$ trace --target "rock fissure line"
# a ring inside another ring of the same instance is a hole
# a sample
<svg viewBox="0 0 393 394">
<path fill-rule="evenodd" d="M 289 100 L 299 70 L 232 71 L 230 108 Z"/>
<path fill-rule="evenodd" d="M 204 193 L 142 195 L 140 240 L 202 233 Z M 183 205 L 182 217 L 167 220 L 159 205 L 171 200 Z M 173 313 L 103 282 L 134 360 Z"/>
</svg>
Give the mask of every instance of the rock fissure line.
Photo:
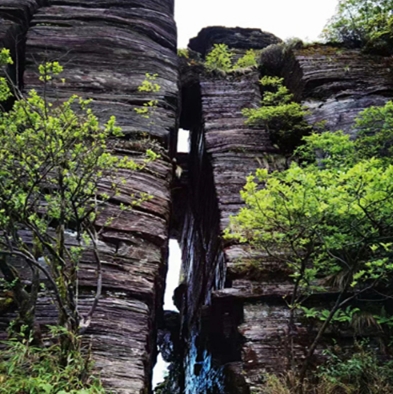
<svg viewBox="0 0 393 394">
<path fill-rule="evenodd" d="M 294 48 L 286 53 L 281 63 L 268 71 L 265 64 L 261 71 L 256 70 L 224 76 L 220 73 L 209 75 L 188 60 L 182 60 L 180 71 L 183 102 L 180 125 L 191 129 L 192 142 L 188 166 L 189 179 L 187 192 L 183 192 L 188 198 L 188 207 L 181 210 L 183 216 L 181 238 L 184 260 L 184 280 L 175 293 L 180 312 L 180 341 L 175 342 L 180 355 L 172 364 L 165 393 L 257 393 L 261 391 L 264 373 L 284 371 L 289 361 L 288 323 L 290 310 L 282 298 L 290 292 L 293 285 L 286 268 L 266 255 L 252 253 L 243 245 L 223 242 L 221 235 L 230 215 L 235 213 L 243 206 L 239 194 L 247 175 L 262 166 L 272 169 L 284 169 L 287 161 L 272 143 L 266 130 L 246 127 L 240 109 L 259 105 L 261 92 L 258 80 L 267 71 L 283 78 L 296 98 L 311 109 L 307 118 L 311 125 L 325 119 L 327 129 L 333 131 L 341 129 L 348 133 L 354 133 L 352 127 L 357 113 L 372 105 L 383 105 L 391 98 L 393 78 L 390 57 L 363 54 L 358 50 L 350 50 L 324 45 Z M 239 54 L 250 48 L 258 49 L 281 41 L 272 36 L 262 44 L 261 33 L 248 30 L 216 28 L 205 28 L 188 46 L 203 55 L 207 53 L 214 43 L 225 43 Z M 298 360 L 302 359 L 315 333 L 298 321 L 293 351 Z M 318 306 L 329 305 L 335 294 L 323 293 L 309 298 L 310 305 Z M 320 363 L 322 351 L 332 333 L 328 333 L 318 346 L 313 362 Z M 343 335 L 335 338 L 344 348 L 352 346 L 353 336 Z M 175 207 L 183 206 L 185 198 L 174 195 Z M 252 268 L 254 260 L 258 261 L 259 269 Z M 258 37 L 256 44 L 250 37 Z"/>
</svg>

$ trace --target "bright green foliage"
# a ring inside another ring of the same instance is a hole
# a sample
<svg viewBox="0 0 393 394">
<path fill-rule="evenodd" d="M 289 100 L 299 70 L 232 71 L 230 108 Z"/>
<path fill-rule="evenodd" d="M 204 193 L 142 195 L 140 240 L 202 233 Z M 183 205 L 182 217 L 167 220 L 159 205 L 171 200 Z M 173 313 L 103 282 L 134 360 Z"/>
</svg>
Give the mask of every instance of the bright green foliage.
<svg viewBox="0 0 393 394">
<path fill-rule="evenodd" d="M 206 55 L 205 66 L 208 71 L 219 70 L 226 72 L 231 71 L 232 67 L 232 63 L 233 53 L 231 52 L 226 44 L 214 44 L 213 49 Z"/>
<path fill-rule="evenodd" d="M 393 102 L 389 101 L 385 106 L 379 107 L 371 107 L 363 111 L 355 126 L 358 131 L 359 137 L 355 143 L 356 149 L 362 158 L 380 157 L 391 162 L 393 155 Z M 377 128 L 378 132 L 374 133 Z"/>
<path fill-rule="evenodd" d="M 234 70 L 249 67 L 255 67 L 257 66 L 256 53 L 253 49 L 251 49 L 247 51 L 245 55 L 238 60 L 234 66 Z"/>
<path fill-rule="evenodd" d="M 160 87 L 155 81 L 158 76 L 158 74 L 152 74 L 146 73 L 146 77 L 138 88 L 139 93 L 140 92 L 158 92 L 160 91 Z"/>
<path fill-rule="evenodd" d="M 344 309 L 338 310 L 332 319 L 332 323 L 350 323 L 354 320 L 354 315 L 361 311 L 359 308 L 355 308 L 348 306 Z M 318 319 L 321 321 L 325 321 L 329 318 L 330 310 L 326 309 L 318 309 L 314 307 L 308 308 L 304 306 L 300 306 L 300 308 L 304 314 L 306 318 Z"/>
<path fill-rule="evenodd" d="M 130 195 L 115 216 L 107 216 L 99 229 L 96 219 L 104 216 L 108 201 L 117 197 L 121 187 L 134 172 L 142 169 L 160 156 L 150 149 L 136 162 L 116 151 L 123 135 L 112 116 L 102 125 L 89 107 L 90 101 L 74 95 L 67 100 L 49 101 L 46 97 L 47 87 L 58 80 L 62 67 L 56 62 L 49 62 L 39 66 L 39 79 L 42 83 L 44 96 L 32 89 L 25 97 L 15 89 L 17 100 L 9 112 L 0 111 L 0 270 L 4 278 L 0 284 L 10 294 L 17 307 L 18 315 L 9 329 L 11 339 L 0 359 L 0 393 L 14 394 L 27 393 L 85 394 L 104 393 L 98 383 L 89 379 L 91 363 L 81 352 L 79 334 L 88 327 L 101 295 L 102 283 L 101 257 L 98 242 L 102 227 L 108 226 L 121 215 L 122 211 L 136 207 L 151 197 L 147 194 Z M 38 294 L 41 290 L 47 290 L 58 310 L 58 326 L 52 329 L 52 347 L 35 348 L 41 344 L 35 319 L 35 310 Z M 89 311 L 82 316 L 78 309 L 78 280 L 77 275 L 82 254 L 87 249 L 94 257 L 96 265 L 96 291 Z M 156 75 L 148 75 L 139 88 L 140 92 L 157 92 L 161 89 L 155 82 Z M 15 259 L 23 262 L 31 271 L 31 282 L 28 286 L 21 281 Z M 11 93 L 5 78 L 0 78 L 0 99 L 8 98 Z M 11 63 L 8 52 L 4 50 L 0 53 L 1 64 Z M 157 105 L 153 99 L 147 109 Z"/>
<path fill-rule="evenodd" d="M 40 73 L 39 80 L 42 82 L 48 82 L 55 76 L 59 74 L 63 71 L 63 67 L 57 62 L 47 62 L 47 63 L 39 65 L 38 70 L 39 68 L 39 75 Z"/>
<path fill-rule="evenodd" d="M 229 72 L 249 67 L 257 67 L 256 55 L 257 56 L 255 51 L 251 49 L 247 51 L 243 57 L 239 58 L 237 62 L 233 65 L 233 53 L 226 44 L 214 44 L 213 49 L 207 54 L 205 62 L 205 66 L 208 71 L 212 71 L 216 70 L 225 72 Z"/>
<path fill-rule="evenodd" d="M 356 343 L 356 352 L 352 354 L 346 352 L 338 346 L 334 346 L 334 351 L 325 351 L 324 353 L 328 361 L 324 366 L 320 366 L 310 382 L 305 382 L 301 384 L 297 376 L 290 372 L 286 375 L 277 376 L 271 373 L 263 375 L 264 381 L 262 394 L 294 394 L 301 385 L 303 394 L 391 394 L 393 385 L 393 367 L 392 362 L 380 361 L 370 346 L 367 347 L 363 344 Z"/>
<path fill-rule="evenodd" d="M 155 94 L 159 92 L 161 88 L 159 84 L 156 83 L 156 80 L 159 74 L 152 74 L 146 73 L 145 78 L 142 82 L 138 87 L 139 92 Z M 153 99 L 144 103 L 142 108 L 134 108 L 134 111 L 138 114 L 147 119 L 151 117 L 156 110 L 158 105 L 158 99 Z"/>
<path fill-rule="evenodd" d="M 189 53 L 188 49 L 184 48 L 179 48 L 177 51 L 177 53 L 178 57 L 182 57 L 188 59 L 189 57 Z"/>
<path fill-rule="evenodd" d="M 344 274 L 348 276 L 347 289 L 349 285 L 354 289 L 368 281 L 379 281 L 385 279 L 393 269 L 393 263 L 388 262 L 392 244 L 388 241 L 393 235 L 393 167 L 383 168 L 377 159 L 362 161 L 348 168 L 321 168 L 313 164 L 304 167 L 294 164 L 286 171 L 269 174 L 263 169 L 257 170 L 256 175 L 248 177 L 246 185 L 241 193 L 246 205 L 231 222 L 235 236 L 273 254 L 285 252 L 280 258 L 292 271 L 291 275 L 299 284 L 304 291 L 312 291 L 312 281 L 321 276 Z M 265 184 L 264 188 L 260 189 L 259 184 Z"/>
<path fill-rule="evenodd" d="M 280 259 L 291 268 L 293 278 L 300 280 L 299 285 L 308 292 L 314 279 L 322 276 L 344 274 L 348 275 L 347 285 L 355 289 L 364 282 L 385 280 L 393 269 L 393 265 L 389 259 L 392 247 L 393 235 L 393 185 L 393 167 L 376 158 L 362 159 L 356 154 L 355 147 L 361 140 L 354 142 L 341 132 L 332 133 L 313 134 L 305 138 L 305 145 L 298 149 L 304 164 L 293 163 L 287 171 L 270 173 L 264 169 L 258 169 L 255 175 L 250 175 L 241 195 L 247 205 L 231 221 L 232 236 L 274 254 L 287 251 Z M 357 123 L 363 123 L 365 114 L 376 110 L 373 108 L 366 111 Z M 382 131 L 373 138 L 380 138 Z"/>
<path fill-rule="evenodd" d="M 241 194 L 246 206 L 236 216 L 232 217 L 226 237 L 249 243 L 253 248 L 264 251 L 289 270 L 294 283 L 293 292 L 285 299 L 291 311 L 291 323 L 300 315 L 295 312 L 301 310 L 304 317 L 321 320 L 322 324 L 316 337 L 309 349 L 301 376 L 302 381 L 309 359 L 312 355 L 319 340 L 329 325 L 346 323 L 353 325 L 366 310 L 361 304 L 361 295 L 378 287 L 379 294 L 392 295 L 390 285 L 393 274 L 393 168 L 390 152 L 390 142 L 392 102 L 381 108 L 369 108 L 361 113 L 355 125 L 360 129 L 359 139 L 353 141 L 341 132 L 314 134 L 304 138 L 305 145 L 297 150 L 299 163 L 293 162 L 288 170 L 270 173 L 265 169 L 258 169 L 254 175 L 250 175 Z M 310 295 L 324 290 L 326 285 L 333 286 L 339 294 L 329 310 L 308 308 L 304 303 Z M 374 311 L 378 304 L 374 304 L 369 320 L 390 330 L 391 317 L 384 314 L 382 319 Z M 350 305 L 355 299 L 357 304 L 355 309 Z M 385 157 L 373 157 L 380 154 Z"/>
<path fill-rule="evenodd" d="M 6 80 L 5 78 L 0 78 L 0 102 L 2 102 L 8 99 L 11 95 L 11 93 Z M 4 66 L 8 64 L 13 64 L 13 62 L 10 56 L 10 51 L 7 49 L 3 48 L 0 52 L 0 66 Z"/>
<path fill-rule="evenodd" d="M 19 314 L 15 328 L 17 336 L 21 325 L 27 325 L 29 329 L 34 330 L 34 314 L 38 291 L 43 284 L 49 286 L 59 313 L 59 325 L 75 332 L 88 326 L 100 296 L 102 283 L 101 260 L 97 245 L 98 235 L 94 220 L 105 208 L 107 201 L 118 194 L 120 186 L 126 181 L 124 174 L 142 169 L 147 163 L 158 158 L 157 154 L 151 150 L 147 151 L 146 158 L 137 163 L 126 156 L 115 155 L 116 140 L 123 135 L 113 116 L 103 126 L 89 107 L 90 101 L 74 95 L 67 100 L 59 102 L 50 102 L 32 89 L 27 96 L 20 97 L 9 112 L 0 112 L 0 269 L 6 281 L 11 284 Z M 87 315 L 81 316 L 78 311 L 77 289 L 77 273 L 82 252 L 86 249 L 91 249 L 97 265 L 97 286 L 95 298 Z M 45 91 L 48 84 L 56 80 L 62 68 L 57 62 L 43 64 L 39 67 L 40 77 Z M 30 290 L 20 281 L 18 272 L 13 263 L 14 258 L 22 259 L 32 270 L 32 282 Z M 129 202 L 121 209 L 130 209 L 150 196 L 129 196 Z M 4 80 L 0 79 L 0 97 L 10 96 L 10 91 Z M 157 90 L 157 85 L 149 81 L 141 87 L 141 91 Z M 67 247 L 66 240 L 72 233 L 74 238 L 73 246 Z M 2 51 L 2 60 L 9 63 L 7 52 Z M 98 188 L 104 178 L 106 182 L 105 191 Z M 109 217 L 104 225 L 108 225 L 117 217 Z"/>
<path fill-rule="evenodd" d="M 302 137 L 310 133 L 311 128 L 304 119 L 306 111 L 302 105 L 293 101 L 293 96 L 283 84 L 283 78 L 264 76 L 260 81 L 264 90 L 260 108 L 246 108 L 242 110 L 243 115 L 247 117 L 246 124 L 252 125 L 263 126 L 269 131 L 272 141 L 278 145 L 283 152 L 292 152 L 295 147 L 299 144 Z"/>
<path fill-rule="evenodd" d="M 297 152 L 303 160 L 305 160 L 309 163 L 318 163 L 319 166 L 328 169 L 333 168 L 338 168 L 343 166 L 346 168 L 354 163 L 356 157 L 355 144 L 350 139 L 349 135 L 345 134 L 341 131 L 338 131 L 333 133 L 324 133 L 320 134 L 314 133 L 303 138 L 304 144 L 297 148 Z"/>
<path fill-rule="evenodd" d="M 392 36 L 393 10 L 393 0 L 340 0 L 338 6 L 337 13 L 330 21 L 324 30 L 323 35 L 327 40 L 332 41 L 344 42 L 362 46 L 366 44 L 374 41 L 385 35 Z"/>
<path fill-rule="evenodd" d="M 56 327 L 50 327 L 50 338 L 52 345 L 42 348 L 34 346 L 32 338 L 23 336 L 20 340 L 10 340 L 2 344 L 5 348 L 0 355 L 0 394 L 19 394 L 23 393 L 36 394 L 104 394 L 105 392 L 98 379 L 90 375 L 91 362 L 81 355 L 80 338 L 76 337 L 71 338 L 76 347 L 65 354 L 61 348 L 59 340 L 60 335 L 72 335 L 67 330 Z"/>
<path fill-rule="evenodd" d="M 93 224 L 97 214 L 102 208 L 107 200 L 115 195 L 122 179 L 116 177 L 117 169 L 122 168 L 136 170 L 142 167 L 127 157 L 117 157 L 108 149 L 107 142 L 110 138 L 122 136 L 120 128 L 116 126 L 114 116 L 102 127 L 89 106 L 90 100 L 85 100 L 75 95 L 61 103 L 50 103 L 32 89 L 27 96 L 15 102 L 13 109 L 9 113 L 0 113 L 0 226 L 1 230 L 0 243 L 1 267 L 4 274 L 7 269 L 6 256 L 16 256 L 25 260 L 33 269 L 43 272 L 55 291 L 57 304 L 60 315 L 60 323 L 76 328 L 80 320 L 73 297 L 80 254 L 84 247 L 95 245 Z M 48 63 L 40 67 L 40 78 L 43 83 L 49 83 L 62 69 L 57 63 Z M 71 228 L 76 232 L 79 245 L 69 249 L 65 247 L 66 232 Z M 105 175 L 112 186 L 104 193 L 98 193 L 98 184 Z M 33 239 L 33 248 L 30 248 L 19 234 L 22 229 L 30 232 Z M 40 263 L 39 259 L 43 259 L 45 264 Z"/>
</svg>

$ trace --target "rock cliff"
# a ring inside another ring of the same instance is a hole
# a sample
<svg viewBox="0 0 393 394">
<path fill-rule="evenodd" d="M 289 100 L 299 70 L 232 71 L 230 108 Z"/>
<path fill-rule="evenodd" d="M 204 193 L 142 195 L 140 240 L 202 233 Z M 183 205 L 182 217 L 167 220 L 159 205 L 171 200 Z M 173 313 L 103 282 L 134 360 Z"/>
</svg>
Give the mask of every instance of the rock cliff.
<svg viewBox="0 0 393 394">
<path fill-rule="evenodd" d="M 254 254 L 244 246 L 223 241 L 221 236 L 231 214 L 235 214 L 242 205 L 239 193 L 247 175 L 259 167 L 282 170 L 287 165 L 285 155 L 272 143 L 265 129 L 245 126 L 241 110 L 246 107 L 257 106 L 261 99 L 259 79 L 266 70 L 257 68 L 226 75 L 207 74 L 200 63 L 176 57 L 176 27 L 173 18 L 174 0 L 0 0 L 0 44 L 10 49 L 15 63 L 7 72 L 21 89 L 40 88 L 36 70 L 38 63 L 56 59 L 65 66 L 65 81 L 47 92 L 51 100 L 77 94 L 93 99 L 93 110 L 103 120 L 114 114 L 126 135 L 118 147 L 118 153 L 141 161 L 144 148 L 151 147 L 160 153 L 160 159 L 148 165 L 142 172 L 126 174 L 127 181 L 120 194 L 96 222 L 104 228 L 100 242 L 101 253 L 104 257 L 103 295 L 86 336 L 91 341 L 94 360 L 106 387 L 119 393 L 145 393 L 151 391 L 151 373 L 156 357 L 157 327 L 160 327 L 159 340 L 165 358 L 173 363 L 168 381 L 170 393 L 257 393 L 263 371 L 285 369 L 287 362 L 288 309 L 283 299 L 293 285 L 285 268 L 267 256 Z M 287 50 L 273 73 L 282 76 L 295 98 L 311 109 L 307 119 L 311 124 L 325 119 L 328 129 L 352 132 L 351 125 L 358 112 L 371 105 L 382 105 L 393 96 L 393 62 L 391 58 L 325 45 L 314 45 Z M 210 27 L 190 41 L 190 48 L 202 58 L 215 43 L 225 43 L 239 54 L 251 48 L 259 50 L 282 42 L 279 38 L 256 29 Z M 169 237 L 178 238 L 183 250 L 183 280 L 175 294 L 175 301 L 181 316 L 161 311 L 168 251 Z M 158 98 L 158 106 L 151 119 L 144 119 L 133 110 L 153 98 L 137 90 L 146 73 L 157 74 L 157 82 L 161 87 Z M 85 253 L 80 271 L 81 309 L 89 309 L 95 284 L 93 257 Z M 40 324 L 55 322 L 56 315 L 48 297 L 42 293 L 37 313 Z M 178 126 L 191 131 L 191 149 L 189 155 L 175 153 Z M 119 202 L 130 203 L 130 194 L 149 193 L 154 197 L 133 210 L 119 214 Z M 309 343 L 308 333 L 299 326 L 294 346 L 300 359 Z M 180 179 L 173 179 L 173 156 L 184 170 Z M 11 312 L 0 316 L 0 332 L 4 332 L 7 322 L 14 316 Z M 322 294 L 315 302 L 324 302 L 329 298 Z M 256 270 L 252 263 L 257 259 L 262 268 Z M 106 217 L 117 217 L 109 225 Z"/>
<path fill-rule="evenodd" d="M 15 64 L 11 72 L 15 81 L 24 90 L 41 88 L 37 75 L 37 65 L 45 61 L 59 61 L 64 67 L 65 83 L 60 83 L 48 95 L 59 99 L 75 94 L 93 99 L 93 110 L 104 121 L 114 114 L 126 137 L 118 150 L 118 154 L 141 160 L 143 151 L 149 146 L 161 154 L 161 158 L 148 166 L 142 172 L 122 174 L 128 179 L 120 194 L 99 219 L 97 224 L 105 226 L 100 243 L 100 250 L 103 257 L 103 294 L 86 337 L 91 339 L 95 365 L 107 387 L 119 393 L 146 393 L 151 385 L 151 374 L 156 355 L 156 323 L 161 312 L 166 267 L 171 201 L 170 194 L 172 174 L 172 166 L 169 153 L 175 145 L 178 107 L 178 74 L 176 50 L 176 28 L 173 18 L 173 0 L 99 0 L 64 1 L 0 0 L 0 9 L 2 45 L 11 49 Z M 133 109 L 152 99 L 137 89 L 147 73 L 158 74 L 157 81 L 161 88 L 153 121 L 139 117 Z M 80 268 L 81 310 L 88 309 L 92 301 L 92 292 L 96 281 L 93 256 L 86 254 Z M 154 198 L 129 212 L 119 214 L 119 202 L 130 203 L 131 194 L 150 193 Z M 49 299 L 43 296 L 39 301 L 37 315 L 40 323 L 53 323 L 55 316 Z M 105 218 L 119 217 L 106 226 Z M 4 323 L 8 316 L 1 316 L 0 320 Z"/>
<path fill-rule="evenodd" d="M 257 106 L 262 98 L 258 79 L 266 72 L 266 67 L 241 73 L 231 73 L 225 76 L 205 73 L 192 65 L 182 70 L 183 108 L 186 110 L 200 100 L 199 119 L 191 125 L 192 141 L 189 163 L 190 178 L 188 208 L 185 215 L 182 239 L 184 262 L 185 282 L 182 293 L 182 332 L 184 343 L 183 363 L 185 371 L 184 393 L 209 392 L 242 393 L 259 392 L 265 371 L 283 371 L 288 365 L 288 323 L 289 311 L 283 299 L 293 286 L 285 268 L 265 255 L 257 255 L 244 246 L 223 241 L 220 235 L 228 223 L 229 215 L 236 213 L 242 205 L 239 194 L 247 175 L 257 168 L 282 169 L 287 165 L 285 157 L 272 143 L 266 130 L 246 127 L 241 112 L 241 108 Z M 270 73 L 282 77 L 296 98 L 309 108 L 308 120 L 311 125 L 323 120 L 328 131 L 341 129 L 352 134 L 354 117 L 362 110 L 372 105 L 382 105 L 393 96 L 392 58 L 365 54 L 358 50 L 352 50 L 326 45 L 314 45 L 303 47 L 294 45 L 292 49 L 284 49 L 282 59 Z M 270 44 L 280 43 L 279 38 L 257 31 L 236 29 L 206 28 L 188 46 L 202 55 L 207 53 L 214 43 L 225 43 L 239 54 L 248 49 L 261 49 Z M 295 354 L 302 360 L 313 333 L 299 325 L 296 329 Z M 329 294 L 321 294 L 312 301 L 318 306 L 329 302 Z M 261 268 L 255 269 L 255 260 Z M 191 79 L 192 68 L 196 77 Z"/>
</svg>

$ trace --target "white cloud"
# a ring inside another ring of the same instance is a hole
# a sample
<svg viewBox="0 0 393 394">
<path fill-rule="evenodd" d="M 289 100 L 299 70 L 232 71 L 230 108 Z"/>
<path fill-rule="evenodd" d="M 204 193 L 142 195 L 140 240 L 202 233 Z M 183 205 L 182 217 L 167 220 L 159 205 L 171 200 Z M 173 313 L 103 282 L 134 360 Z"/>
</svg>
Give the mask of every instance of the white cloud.
<svg viewBox="0 0 393 394">
<path fill-rule="evenodd" d="M 334 13 L 338 0 L 243 0 L 239 1 L 229 0 L 175 0 L 175 16 L 178 28 L 178 44 L 180 48 L 186 47 L 190 38 L 195 37 L 203 27 L 218 25 L 232 27 L 259 28 L 266 32 L 270 32 L 283 39 L 296 37 L 309 41 L 317 39 L 327 21 Z"/>
</svg>

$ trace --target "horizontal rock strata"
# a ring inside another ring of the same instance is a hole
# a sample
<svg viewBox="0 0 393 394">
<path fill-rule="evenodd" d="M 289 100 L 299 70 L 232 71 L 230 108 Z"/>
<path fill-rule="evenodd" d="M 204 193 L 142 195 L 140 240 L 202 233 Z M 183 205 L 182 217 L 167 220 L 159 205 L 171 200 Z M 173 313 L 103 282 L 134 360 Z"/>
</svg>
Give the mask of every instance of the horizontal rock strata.
<svg viewBox="0 0 393 394">
<path fill-rule="evenodd" d="M 97 226 L 104 226 L 99 246 L 103 261 L 103 294 L 86 335 L 91 341 L 95 366 L 107 387 L 117 393 L 145 393 L 150 390 L 152 369 L 156 355 L 156 321 L 161 308 L 166 267 L 171 199 L 172 164 L 169 155 L 176 141 L 178 88 L 177 83 L 176 28 L 173 18 L 173 0 L 54 0 L 49 2 L 28 0 L 0 0 L 0 17 L 5 21 L 0 30 L 0 38 L 5 46 L 12 47 L 11 33 L 16 29 L 25 35 L 22 58 L 16 59 L 24 70 L 23 88 L 43 90 L 37 77 L 37 65 L 46 61 L 59 61 L 64 67 L 64 82 L 58 82 L 48 88 L 47 93 L 51 100 L 66 98 L 74 94 L 93 99 L 91 106 L 101 121 L 105 121 L 114 114 L 126 137 L 117 147 L 117 154 L 133 158 L 137 161 L 143 160 L 143 151 L 150 147 L 162 156 L 139 172 L 124 171 L 121 175 L 126 180 L 114 202 L 108 206 L 97 222 Z M 93 256 L 85 252 L 79 274 L 81 312 L 88 311 L 92 303 L 96 281 L 96 275 Z M 37 316 L 41 323 L 54 323 L 56 314 L 45 295 L 39 301 Z M 149 193 L 153 198 L 128 212 L 120 212 L 119 203 L 131 204 L 133 194 Z M 146 77 L 146 73 L 155 76 L 161 90 L 155 94 L 139 92 L 138 87 Z M 139 115 L 133 110 L 154 99 L 159 101 L 157 107 L 152 110 L 149 120 Z M 107 217 L 116 217 L 110 224 L 106 223 Z M 104 191 L 107 187 L 104 179 L 101 186 Z"/>
<path fill-rule="evenodd" d="M 241 245 L 221 243 L 216 255 L 221 257 L 224 252 L 224 261 L 208 254 L 208 259 L 194 250 L 189 256 L 199 255 L 197 259 L 189 259 L 186 266 L 187 280 L 187 319 L 193 318 L 198 307 L 189 303 L 197 304 L 205 311 L 199 314 L 199 326 L 189 324 L 189 359 L 185 361 L 188 372 L 186 379 L 186 392 L 204 392 L 203 381 L 216 379 L 218 389 L 230 393 L 257 392 L 262 383 L 261 376 L 266 371 L 277 371 L 285 369 L 288 364 L 288 323 L 289 311 L 282 298 L 290 292 L 292 285 L 287 269 L 266 255 L 256 253 Z M 260 87 L 257 80 L 262 76 L 255 70 L 245 74 L 211 75 L 202 74 L 199 81 L 201 101 L 201 117 L 203 126 L 203 136 L 199 137 L 207 159 L 206 167 L 211 166 L 219 220 L 217 237 L 228 224 L 228 218 L 243 206 L 239 193 L 245 182 L 245 177 L 259 167 L 272 169 L 285 169 L 285 160 L 271 143 L 267 132 L 262 129 L 245 127 L 241 108 L 258 106 L 261 98 Z M 324 46 L 312 46 L 294 50 L 278 73 L 285 78 L 285 82 L 297 99 L 303 102 L 310 109 L 307 119 L 311 125 L 326 119 L 326 129 L 331 130 L 343 129 L 349 133 L 355 133 L 352 127 L 355 118 L 360 111 L 372 105 L 383 105 L 392 95 L 393 71 L 390 58 L 366 55 L 356 50 L 349 50 Z M 239 51 L 248 48 L 263 48 L 261 35 L 239 32 L 235 29 L 211 28 L 203 30 L 201 34 L 190 42 L 190 48 L 205 55 L 214 43 L 225 43 Z M 296 328 L 294 347 L 295 356 L 301 360 L 312 336 L 300 323 Z M 310 301 L 316 305 L 329 301 L 335 294 L 324 294 Z M 201 258 L 215 263 L 208 263 L 210 276 L 206 277 L 200 262 Z M 196 211 L 200 221 L 204 220 L 206 208 Z M 201 296 L 199 290 L 201 277 L 207 285 Z M 189 231 L 184 245 L 190 245 L 193 234 Z M 191 162 L 203 154 L 191 151 Z M 242 36 L 239 43 L 232 42 L 237 33 Z M 199 367 L 194 371 L 190 370 L 191 361 Z M 192 332 L 192 327 L 199 327 L 198 335 Z M 254 37 L 259 37 L 259 44 L 255 45 Z M 206 374 L 208 368 L 216 373 Z M 277 38 L 270 43 L 280 42 Z M 212 328 L 205 332 L 204 327 Z M 199 296 L 191 298 L 194 293 Z"/>
<path fill-rule="evenodd" d="M 302 101 L 311 111 L 309 118 L 310 123 L 326 121 L 326 128 L 333 131 L 341 129 L 349 133 L 353 132 L 352 128 L 354 119 L 361 110 L 373 105 L 384 105 L 393 95 L 393 60 L 389 57 L 363 54 L 360 50 L 353 50 L 325 45 L 311 45 L 294 51 L 292 59 L 284 66 L 283 75 L 288 85 L 298 99 Z"/>
<path fill-rule="evenodd" d="M 227 270 L 235 261 L 231 247 L 224 249 L 219 236 L 228 223 L 228 216 L 238 211 L 242 203 L 238 194 L 245 182 L 245 176 L 264 163 L 276 165 L 278 152 L 271 144 L 268 133 L 262 129 L 246 127 L 241 109 L 259 105 L 261 98 L 258 70 L 250 70 L 246 73 L 232 73 L 226 76 L 208 74 L 190 62 L 195 74 L 201 76 L 195 80 L 190 75 L 190 69 L 182 70 L 183 113 L 190 114 L 198 96 L 200 103 L 200 119 L 187 124 L 188 116 L 182 116 L 181 121 L 191 129 L 191 150 L 188 170 L 189 180 L 189 208 L 185 215 L 182 239 L 184 262 L 184 284 L 181 291 L 183 323 L 182 332 L 184 342 L 185 393 L 220 392 L 241 392 L 239 388 L 244 379 L 235 379 L 237 383 L 227 377 L 227 370 L 237 370 L 237 362 L 241 362 L 241 335 L 237 327 L 242 321 L 242 308 L 236 309 L 239 313 L 234 313 L 232 302 L 225 295 L 219 302 L 214 302 L 216 292 L 227 286 L 236 286 L 231 273 Z M 281 42 L 275 37 L 257 30 L 228 29 L 224 40 L 219 39 L 223 28 L 213 28 L 201 32 L 199 36 L 190 42 L 190 48 L 205 54 L 213 43 L 223 42 L 236 48 L 239 54 L 247 48 L 260 49 L 272 43 Z M 246 46 L 247 39 L 252 43 Z"/>
</svg>

